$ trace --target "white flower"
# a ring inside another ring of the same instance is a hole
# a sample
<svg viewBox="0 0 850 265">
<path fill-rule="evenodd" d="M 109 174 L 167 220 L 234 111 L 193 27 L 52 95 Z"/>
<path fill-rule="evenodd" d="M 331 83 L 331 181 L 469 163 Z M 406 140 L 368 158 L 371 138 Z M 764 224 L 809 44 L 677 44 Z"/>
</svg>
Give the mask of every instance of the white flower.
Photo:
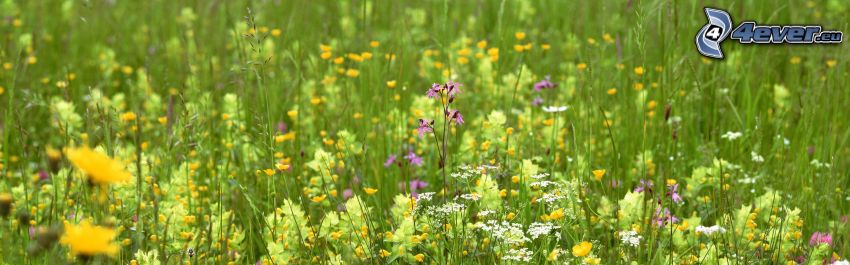
<svg viewBox="0 0 850 265">
<path fill-rule="evenodd" d="M 541 236 L 541 235 L 545 235 L 550 234 L 551 231 L 555 229 L 559 229 L 561 227 L 559 226 L 554 225 L 551 223 L 545 223 L 535 222 L 530 225 L 528 229 L 528 234 L 532 237 L 530 238 L 535 239 Z"/>
<path fill-rule="evenodd" d="M 552 113 L 556 113 L 565 111 L 569 108 L 566 106 L 544 106 L 543 108 L 544 112 Z"/>
<path fill-rule="evenodd" d="M 417 203 L 421 201 L 430 201 L 435 193 L 436 192 L 426 192 L 424 193 L 418 194 L 418 196 L 416 200 Z"/>
<path fill-rule="evenodd" d="M 706 235 L 710 235 L 717 232 L 724 233 L 726 232 L 726 230 L 718 225 L 714 225 L 709 227 L 701 226 L 697 226 L 695 229 L 696 232 L 702 233 Z"/>
<path fill-rule="evenodd" d="M 757 162 L 755 163 L 760 163 L 764 162 L 764 157 L 755 152 L 751 152 L 752 161 Z"/>
<path fill-rule="evenodd" d="M 721 136 L 721 138 L 726 139 L 730 141 L 734 140 L 741 137 L 743 135 L 741 132 L 737 132 L 727 131 L 726 133 Z"/>
<path fill-rule="evenodd" d="M 539 199 L 539 201 L 543 201 L 545 203 L 550 204 L 557 201 L 562 199 L 566 197 L 563 196 L 550 193 L 544 193 Z"/>
<path fill-rule="evenodd" d="M 544 178 L 550 175 L 548 174 L 550 173 L 537 173 L 539 174 L 532 175 L 531 178 L 535 179 L 539 179 Z"/>
<path fill-rule="evenodd" d="M 491 233 L 493 237 L 497 239 L 506 244 L 512 245 L 530 241 L 525 235 L 522 225 L 517 223 L 512 223 L 505 221 L 499 222 L 495 220 L 490 220 L 485 223 L 478 223 L 477 226 L 480 229 Z"/>
<path fill-rule="evenodd" d="M 478 218 L 479 217 L 482 217 L 490 215 L 496 213 L 494 210 L 484 210 L 486 211 L 481 211 L 477 213 Z"/>
<path fill-rule="evenodd" d="M 531 261 L 532 255 L 533 257 L 533 252 L 527 249 L 528 248 L 523 248 L 521 249 L 511 249 L 507 251 L 507 255 L 503 256 L 501 260 L 507 260 L 518 261 L 527 262 Z"/>
<path fill-rule="evenodd" d="M 829 168 L 832 166 L 828 163 L 824 163 L 819 161 L 820 160 L 815 159 L 811 161 L 810 164 L 817 168 L 822 168 L 824 167 Z"/>
<path fill-rule="evenodd" d="M 544 188 L 550 186 L 559 186 L 559 183 L 551 181 L 544 180 L 542 181 L 533 182 L 529 184 L 531 187 L 535 187 Z"/>
<path fill-rule="evenodd" d="M 836 261 L 832 263 L 830 264 L 832 265 L 850 265 L 850 261 L 846 260 L 838 260 L 840 261 Z"/>
<path fill-rule="evenodd" d="M 476 193 L 471 193 L 469 194 L 463 194 L 459 196 L 461 198 L 467 200 L 476 201 L 480 199 L 482 197 Z"/>
<path fill-rule="evenodd" d="M 630 230 L 626 231 L 620 232 L 620 239 L 623 244 L 633 247 L 637 247 L 639 245 L 642 238 L 637 232 Z"/>
</svg>

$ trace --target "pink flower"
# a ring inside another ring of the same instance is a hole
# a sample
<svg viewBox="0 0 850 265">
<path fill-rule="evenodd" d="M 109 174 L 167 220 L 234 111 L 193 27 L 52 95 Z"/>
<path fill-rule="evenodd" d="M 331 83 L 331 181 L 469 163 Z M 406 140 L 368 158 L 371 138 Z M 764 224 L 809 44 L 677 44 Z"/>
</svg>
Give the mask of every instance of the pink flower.
<svg viewBox="0 0 850 265">
<path fill-rule="evenodd" d="M 464 121 L 463 117 L 458 110 L 453 110 L 448 113 L 450 120 L 457 125 L 461 125 L 465 122 Z"/>
<path fill-rule="evenodd" d="M 827 233 L 818 232 L 814 232 L 810 238 L 809 242 L 810 246 L 816 246 L 822 244 L 827 244 L 832 247 L 832 238 L 831 234 Z"/>
<path fill-rule="evenodd" d="M 391 154 L 388 159 L 385 161 L 384 165 L 385 167 L 389 167 L 394 163 L 395 163 L 397 156 L 395 154 Z"/>
<path fill-rule="evenodd" d="M 433 130 L 432 126 L 433 122 L 428 120 L 423 119 L 419 119 L 419 126 L 417 129 L 418 133 L 420 137 L 423 137 L 425 133 L 432 132 Z"/>
<path fill-rule="evenodd" d="M 537 83 L 534 84 L 534 90 L 539 92 L 540 91 L 543 89 L 548 89 L 552 88 L 557 87 L 557 84 L 551 82 L 550 80 L 550 76 L 546 76 L 545 79 L 542 80 Z"/>
</svg>

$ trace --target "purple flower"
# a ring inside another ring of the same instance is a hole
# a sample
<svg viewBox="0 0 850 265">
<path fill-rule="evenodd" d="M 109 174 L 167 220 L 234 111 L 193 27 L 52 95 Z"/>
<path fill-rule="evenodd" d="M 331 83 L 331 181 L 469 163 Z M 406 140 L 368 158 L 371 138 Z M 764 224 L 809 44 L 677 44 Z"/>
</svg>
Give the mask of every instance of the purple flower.
<svg viewBox="0 0 850 265">
<path fill-rule="evenodd" d="M 440 93 L 442 89 L 442 87 L 440 84 L 434 83 L 427 91 L 426 96 L 430 98 L 436 98 Z"/>
<path fill-rule="evenodd" d="M 30 225 L 28 229 L 28 233 L 29 237 L 31 240 L 34 239 L 36 233 L 36 229 L 35 226 Z"/>
<path fill-rule="evenodd" d="M 449 112 L 448 115 L 452 122 L 453 122 L 457 125 L 462 125 L 464 122 L 463 117 L 458 110 L 453 110 Z"/>
<path fill-rule="evenodd" d="M 411 190 L 417 190 L 426 188 L 428 185 L 428 183 L 424 181 L 422 181 L 418 179 L 415 179 L 410 181 L 410 186 Z"/>
<path fill-rule="evenodd" d="M 286 134 L 288 128 L 285 122 L 281 121 L 277 123 L 277 130 L 282 134 Z"/>
<path fill-rule="evenodd" d="M 640 181 L 640 185 L 634 189 L 634 192 L 637 193 L 643 192 L 649 190 L 647 191 L 652 192 L 652 188 L 653 184 L 652 181 L 641 179 Z"/>
<path fill-rule="evenodd" d="M 418 198 L 418 194 L 417 191 L 421 190 L 427 187 L 428 183 L 424 181 L 418 179 L 414 179 L 409 182 L 409 190 L 414 198 Z M 404 183 L 399 181 L 398 185 L 399 189 L 404 189 Z"/>
<path fill-rule="evenodd" d="M 433 122 L 428 120 L 423 119 L 419 119 L 419 125 L 417 129 L 418 133 L 420 137 L 423 137 L 425 133 L 432 132 L 433 130 L 432 126 Z"/>
<path fill-rule="evenodd" d="M 410 164 L 417 166 L 421 166 L 423 162 L 423 159 L 415 154 L 413 151 L 411 151 L 403 158 L 407 159 Z"/>
<path fill-rule="evenodd" d="M 457 94 L 461 93 L 460 87 L 464 85 L 461 84 L 450 80 L 445 84 L 445 89 L 447 90 L 447 94 L 451 97 L 453 97 Z"/>
<path fill-rule="evenodd" d="M 39 180 L 42 181 L 47 181 L 49 179 L 49 175 L 47 171 L 42 170 L 38 172 Z"/>
<path fill-rule="evenodd" d="M 683 199 L 682 198 L 678 193 L 678 184 L 673 184 L 675 185 L 669 185 L 668 188 L 669 191 L 668 191 L 667 195 L 671 197 L 671 198 L 675 203 L 679 204 L 683 203 Z"/>
<path fill-rule="evenodd" d="M 832 238 L 831 234 L 827 233 L 818 232 L 814 232 L 810 238 L 809 242 L 810 246 L 816 246 L 822 244 L 827 244 L 832 247 Z"/>
<path fill-rule="evenodd" d="M 558 86 L 557 85 L 557 84 L 551 82 L 550 80 L 550 76 L 546 76 L 544 79 L 534 84 L 534 90 L 539 92 L 543 89 L 550 89 Z"/>
<path fill-rule="evenodd" d="M 389 167 L 394 163 L 395 163 L 397 156 L 395 154 L 391 154 L 387 160 L 385 161 L 384 166 L 385 167 Z"/>
<path fill-rule="evenodd" d="M 353 196 L 353 192 L 352 189 L 348 188 L 343 191 L 343 195 L 344 199 L 347 199 Z"/>
<path fill-rule="evenodd" d="M 660 208 L 656 208 L 656 211 L 654 215 L 655 223 L 657 227 L 662 228 L 667 224 L 672 224 L 676 223 L 680 220 L 679 219 L 671 214 L 668 208 L 664 207 L 663 210 Z"/>
<path fill-rule="evenodd" d="M 543 103 L 543 99 L 540 97 L 538 96 L 534 98 L 531 103 L 533 107 L 534 105 L 535 107 Z"/>
</svg>

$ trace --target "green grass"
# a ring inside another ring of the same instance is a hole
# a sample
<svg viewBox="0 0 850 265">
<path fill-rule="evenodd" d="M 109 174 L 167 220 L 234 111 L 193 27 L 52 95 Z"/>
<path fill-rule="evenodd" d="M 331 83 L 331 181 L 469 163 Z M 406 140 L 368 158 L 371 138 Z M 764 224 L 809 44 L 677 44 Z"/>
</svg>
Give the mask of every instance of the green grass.
<svg viewBox="0 0 850 265">
<path fill-rule="evenodd" d="M 417 263 L 440 264 L 511 263 L 504 259 L 522 247 L 532 252 L 531 264 L 593 263 L 596 256 L 602 264 L 779 264 L 796 261 L 818 264 L 833 252 L 843 260 L 849 255 L 847 215 L 850 208 L 849 120 L 844 114 L 850 99 L 847 45 L 744 45 L 724 42 L 725 60 L 704 59 L 696 50 L 693 37 L 706 22 L 701 1 L 342 1 L 338 2 L 278 1 L 0 1 L 0 92 L 2 135 L 0 193 L 12 196 L 9 216 L 0 220 L 0 261 L 10 264 L 96 263 L 180 264 L 184 263 L 355 264 Z M 829 30 L 848 31 L 847 8 L 839 1 L 744 2 L 720 1 L 709 6 L 728 10 L 735 23 L 753 19 L 762 24 L 818 24 Z M 97 187 L 65 158 L 51 159 L 48 150 L 89 146 L 122 161 L 133 177 L 128 183 Z M 82 218 L 117 231 L 118 255 L 77 258 L 51 235 L 61 236 L 63 224 L 78 224 Z M 444 126 L 439 101 L 424 97 L 430 85 L 451 80 L 463 83 L 462 92 L 450 105 L 464 114 L 465 124 Z M 486 232 L 489 219 L 519 225 L 529 241 L 510 245 L 510 234 Z M 416 193 L 435 192 L 434 198 L 411 207 L 407 182 L 418 179 L 429 184 Z M 666 208 L 681 220 L 674 224 L 654 225 L 654 212 Z M 435 119 L 435 133 L 420 138 L 415 130 L 419 119 Z M 559 227 L 533 240 L 527 230 L 535 222 Z M 809 237 L 815 232 L 831 233 L 833 245 L 810 246 Z M 466 179 L 454 176 L 464 166 L 495 165 Z M 632 230 L 642 237 L 638 248 L 623 244 L 618 233 Z M 696 234 L 695 227 L 718 224 L 728 232 L 709 236 Z M 534 188 L 532 175 L 544 173 L 559 187 Z M 665 183 L 677 183 L 685 204 L 672 203 Z M 559 86 L 536 93 L 532 86 L 547 75 Z M 573 247 L 583 241 L 594 244 L 588 256 L 575 257 Z M 466 207 L 441 217 L 435 210 L 453 202 Z M 653 192 L 634 193 L 642 179 L 654 182 Z M 422 167 L 404 161 L 409 150 L 423 158 Z M 541 106 L 563 106 L 569 110 L 547 114 Z M 730 131 L 743 134 L 734 141 L 720 137 Z M 564 196 L 551 204 L 539 200 L 553 195 Z M 397 155 L 397 164 L 384 167 L 390 155 Z M 460 198 L 464 193 L 482 197 L 476 201 Z M 323 58 L 322 45 L 330 47 L 330 58 Z M 268 176 L 279 164 L 291 167 Z M 539 107 L 530 104 L 537 95 L 544 101 Z M 605 169 L 600 181 L 590 171 Z M 285 123 L 291 139 L 278 129 Z M 439 167 L 442 153 L 447 155 L 445 167 Z M 363 188 L 378 189 L 369 196 Z M 346 198 L 346 188 L 357 197 Z"/>
</svg>

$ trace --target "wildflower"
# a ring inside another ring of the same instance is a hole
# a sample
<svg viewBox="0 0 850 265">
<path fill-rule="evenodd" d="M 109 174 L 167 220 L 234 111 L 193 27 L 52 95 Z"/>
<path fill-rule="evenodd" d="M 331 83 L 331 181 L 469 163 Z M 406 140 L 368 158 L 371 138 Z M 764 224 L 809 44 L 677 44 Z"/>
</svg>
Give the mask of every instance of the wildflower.
<svg viewBox="0 0 850 265">
<path fill-rule="evenodd" d="M 131 174 L 125 168 L 124 164 L 117 160 L 112 159 L 101 153 L 92 150 L 87 147 L 68 149 L 66 153 L 69 160 L 79 169 L 87 175 L 91 183 L 103 185 L 127 181 L 131 179 Z"/>
<path fill-rule="evenodd" d="M 439 94 L 441 92 L 442 86 L 439 84 L 435 83 L 427 90 L 426 95 L 427 97 L 432 98 L 436 98 Z"/>
<path fill-rule="evenodd" d="M 526 33 L 524 32 L 516 32 L 515 34 L 515 38 L 518 40 L 522 40 L 526 37 Z"/>
<path fill-rule="evenodd" d="M 561 253 L 561 249 L 559 248 L 555 248 L 548 254 L 547 259 L 549 261 L 556 261 L 558 257 Z"/>
<path fill-rule="evenodd" d="M 537 96 L 532 100 L 531 105 L 536 107 L 537 106 L 541 104 L 542 102 L 543 104 L 543 99 L 541 97 Z"/>
<path fill-rule="evenodd" d="M 448 116 L 454 124 L 458 125 L 462 125 L 464 122 L 463 117 L 458 110 L 453 110 L 449 112 L 448 111 Z"/>
<path fill-rule="evenodd" d="M 721 227 L 718 225 L 714 225 L 709 227 L 701 226 L 697 226 L 694 231 L 700 233 L 711 236 L 710 235 L 718 232 L 723 233 L 725 233 L 725 228 Z"/>
<path fill-rule="evenodd" d="M 593 246 L 591 242 L 583 241 L 578 244 L 573 246 L 572 249 L 572 254 L 577 257 L 583 257 L 588 255 L 591 251 Z"/>
<path fill-rule="evenodd" d="M 827 233 L 818 232 L 814 232 L 810 238 L 809 242 L 810 246 L 816 246 L 822 244 L 826 244 L 830 246 L 832 246 L 833 241 L 832 238 L 831 234 Z"/>
<path fill-rule="evenodd" d="M 547 235 L 554 230 L 560 229 L 560 226 L 553 225 L 552 223 L 543 223 L 535 222 L 530 225 L 528 229 L 528 234 L 532 236 L 531 237 L 532 239 L 536 239 L 541 236 L 543 235 Z"/>
<path fill-rule="evenodd" d="M 551 212 L 547 217 L 548 220 L 557 220 L 561 219 L 565 216 L 563 208 L 560 208 L 556 210 Z"/>
<path fill-rule="evenodd" d="M 393 89 L 391 88 L 395 88 L 397 84 L 397 81 L 395 80 L 391 80 L 386 82 L 387 87 Z"/>
<path fill-rule="evenodd" d="M 65 224 L 64 233 L 60 239 L 60 243 L 69 247 L 72 254 L 87 257 L 91 257 L 102 254 L 113 256 L 119 251 L 119 246 L 113 240 L 118 234 L 115 230 L 104 227 L 92 225 L 88 221 L 84 221 L 78 225 Z"/>
<path fill-rule="evenodd" d="M 417 262 L 423 262 L 425 257 L 424 254 L 421 253 L 416 255 L 415 254 L 414 258 L 416 261 Z"/>
<path fill-rule="evenodd" d="M 462 84 L 449 80 L 447 83 L 443 84 L 434 83 L 428 90 L 425 95 L 431 98 L 435 98 L 445 93 L 445 95 L 449 96 L 451 102 L 455 96 L 455 95 L 461 93 L 460 86 L 461 88 Z"/>
<path fill-rule="evenodd" d="M 648 180 L 641 179 L 640 181 L 640 185 L 634 189 L 635 194 L 636 193 L 640 193 L 646 191 L 652 192 L 652 190 L 653 182 Z"/>
<path fill-rule="evenodd" d="M 628 231 L 623 231 L 619 233 L 621 242 L 626 245 L 633 247 L 637 247 L 639 245 L 642 238 L 636 231 L 630 230 Z"/>
<path fill-rule="evenodd" d="M 364 191 L 367 195 L 371 195 L 375 194 L 378 190 L 379 189 L 371 188 L 365 188 L 363 189 Z"/>
<path fill-rule="evenodd" d="M 125 122 L 134 121 L 137 117 L 135 113 L 131 112 L 126 112 L 122 114 L 121 113 L 120 120 Z"/>
<path fill-rule="evenodd" d="M 543 89 L 549 89 L 557 87 L 557 84 L 551 82 L 550 80 L 550 76 L 546 76 L 544 79 L 534 84 L 534 90 L 539 92 Z"/>
<path fill-rule="evenodd" d="M 423 159 L 415 154 L 413 151 L 409 151 L 407 155 L 403 158 L 407 159 L 410 164 L 417 166 L 421 166 L 423 162 Z"/>
<path fill-rule="evenodd" d="M 391 253 L 384 249 L 382 249 L 379 251 L 379 255 L 384 258 L 388 257 L 392 254 Z"/>
<path fill-rule="evenodd" d="M 543 108 L 544 112 L 551 113 L 556 113 L 565 111 L 569 108 L 566 106 L 544 106 Z"/>
<path fill-rule="evenodd" d="M 391 154 L 385 162 L 384 165 L 384 167 L 390 167 L 396 161 L 397 157 L 395 154 Z"/>
<path fill-rule="evenodd" d="M 506 255 L 502 257 L 502 260 L 520 261 L 525 262 L 530 262 L 533 256 L 533 251 L 528 250 L 528 248 L 522 248 L 520 249 L 509 249 L 506 254 Z"/>
<path fill-rule="evenodd" d="M 644 74 L 645 70 L 642 66 L 639 66 L 634 68 L 634 73 L 639 76 Z"/>
<path fill-rule="evenodd" d="M 721 136 L 721 138 L 726 139 L 730 141 L 732 141 L 742 136 L 742 134 L 741 132 L 737 132 L 727 131 L 726 133 Z"/>
<path fill-rule="evenodd" d="M 350 189 L 345 189 L 343 192 L 343 198 L 346 199 L 347 199 L 353 196 L 353 192 L 352 189 L 348 188 Z"/>
<path fill-rule="evenodd" d="M 417 131 L 420 137 L 423 137 L 425 133 L 432 132 L 433 130 L 432 126 L 434 122 L 433 120 L 419 119 L 419 125 L 417 129 Z"/>
<path fill-rule="evenodd" d="M 679 204 L 683 203 L 683 199 L 682 198 L 678 193 L 678 184 L 668 185 L 668 191 L 667 195 L 671 197 L 671 198 L 675 203 Z"/>
<path fill-rule="evenodd" d="M 656 211 L 653 217 L 654 217 L 656 226 L 660 228 L 664 227 L 667 224 L 673 224 L 678 222 L 680 220 L 675 216 L 674 216 L 670 213 L 669 209 L 665 207 L 666 208 L 656 208 Z"/>
<path fill-rule="evenodd" d="M 599 169 L 597 170 L 593 170 L 592 173 L 597 181 L 601 181 L 606 172 L 606 170 L 604 169 Z"/>
<path fill-rule="evenodd" d="M 316 203 L 320 203 L 326 199 L 327 195 L 321 195 L 319 196 L 315 196 L 311 198 L 311 202 L 312 201 Z"/>
</svg>

